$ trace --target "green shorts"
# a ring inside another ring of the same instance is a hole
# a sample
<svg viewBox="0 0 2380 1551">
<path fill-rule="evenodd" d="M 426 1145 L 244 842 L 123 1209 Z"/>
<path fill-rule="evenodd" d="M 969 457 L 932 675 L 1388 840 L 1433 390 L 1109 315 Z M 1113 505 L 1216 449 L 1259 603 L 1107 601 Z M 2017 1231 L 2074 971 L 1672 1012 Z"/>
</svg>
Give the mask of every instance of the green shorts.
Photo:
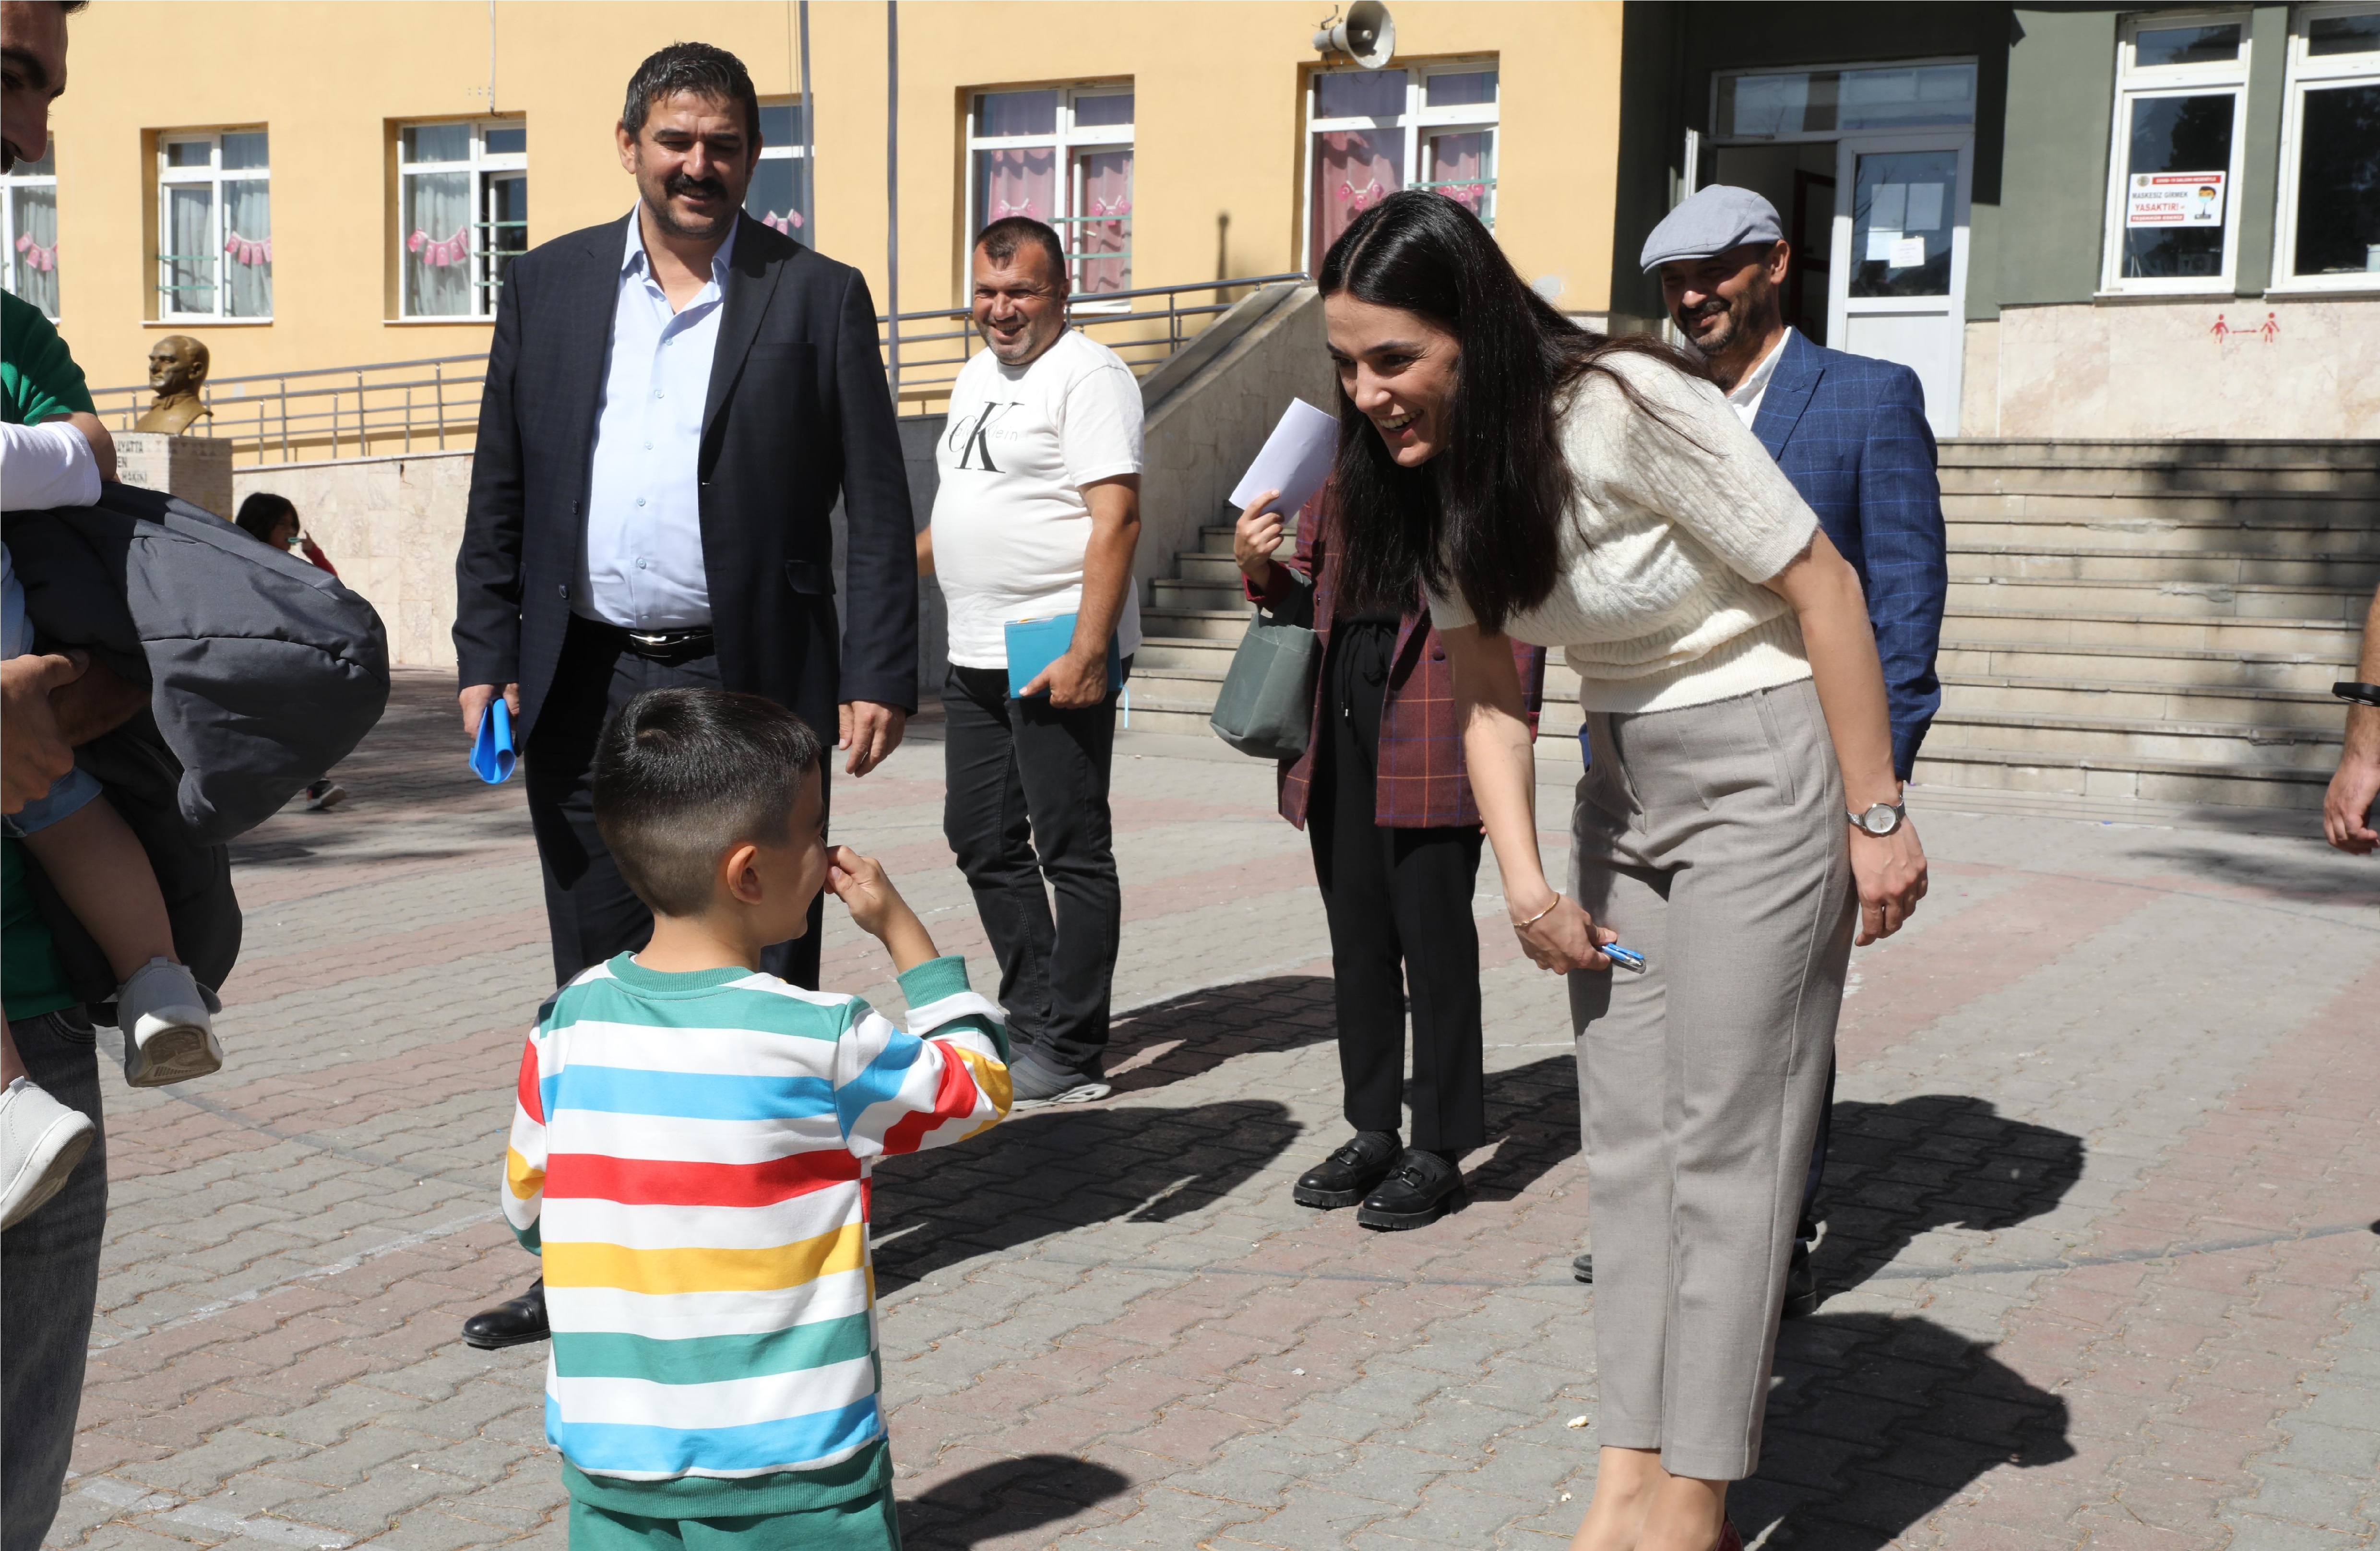
<svg viewBox="0 0 2380 1551">
<path fill-rule="evenodd" d="M 570 1506 L 569 1538 L 571 1551 L 900 1551 L 896 1501 L 890 1484 L 874 1493 L 824 1508 L 785 1513 L 704 1519 L 650 1518 L 610 1511 L 574 1498 Z"/>
</svg>

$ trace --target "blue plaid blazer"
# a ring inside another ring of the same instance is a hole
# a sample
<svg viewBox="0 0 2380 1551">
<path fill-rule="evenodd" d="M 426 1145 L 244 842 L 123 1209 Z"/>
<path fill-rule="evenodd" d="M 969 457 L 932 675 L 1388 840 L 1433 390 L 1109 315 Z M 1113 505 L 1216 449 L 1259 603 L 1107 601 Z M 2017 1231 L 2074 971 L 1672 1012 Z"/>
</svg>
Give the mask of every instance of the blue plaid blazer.
<svg viewBox="0 0 2380 1551">
<path fill-rule="evenodd" d="M 1796 332 L 1790 333 L 1752 429 L 1861 577 L 1884 667 L 1897 774 L 1905 781 L 1941 698 L 1936 661 L 1948 584 L 1945 526 L 1936 469 L 1937 452 L 1917 376 L 1906 366 L 1818 346 Z"/>
</svg>

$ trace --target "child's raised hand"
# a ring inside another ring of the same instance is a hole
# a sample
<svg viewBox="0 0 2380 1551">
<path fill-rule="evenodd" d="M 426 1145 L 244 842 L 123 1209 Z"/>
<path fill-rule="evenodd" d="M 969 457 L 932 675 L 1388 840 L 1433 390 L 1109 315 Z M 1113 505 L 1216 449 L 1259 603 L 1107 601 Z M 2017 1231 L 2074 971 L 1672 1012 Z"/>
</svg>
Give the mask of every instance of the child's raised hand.
<svg viewBox="0 0 2380 1551">
<path fill-rule="evenodd" d="M 883 942 L 895 960 L 897 968 L 904 971 L 937 956 L 929 933 L 892 884 L 880 862 L 838 844 L 830 850 L 827 881 L 861 929 Z"/>
</svg>

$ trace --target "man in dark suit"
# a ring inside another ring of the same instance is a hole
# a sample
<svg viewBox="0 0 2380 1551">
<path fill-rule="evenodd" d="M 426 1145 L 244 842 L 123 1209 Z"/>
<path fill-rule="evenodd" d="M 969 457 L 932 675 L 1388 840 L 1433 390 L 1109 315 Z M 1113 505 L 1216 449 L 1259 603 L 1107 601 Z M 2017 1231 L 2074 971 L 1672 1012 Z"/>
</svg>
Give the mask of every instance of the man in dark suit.
<svg viewBox="0 0 2380 1551">
<path fill-rule="evenodd" d="M 1948 586 L 1946 533 L 1936 467 L 1937 451 L 1918 376 L 1907 366 L 1826 348 L 1785 325 L 1779 297 L 1792 257 L 1774 205 L 1753 190 L 1714 185 L 1681 203 L 1648 236 L 1641 259 L 1645 273 L 1659 272 L 1666 309 L 1681 339 L 1698 352 L 1736 409 L 1817 516 L 1831 541 L 1857 571 L 1863 584 L 1886 680 L 1896 773 L 1904 784 L 1941 697 L 1936 660 Z M 1833 1081 L 1833 1068 L 1805 1187 L 1784 1310 L 1790 1317 L 1814 1312 L 1820 1299 L 1809 1255 L 1816 1236 L 1815 1198 L 1828 1146 Z"/>
<path fill-rule="evenodd" d="M 838 733 L 847 775 L 863 776 L 894 749 L 916 702 L 917 597 L 912 511 L 869 293 L 859 273 L 799 246 L 740 210 L 761 146 L 757 95 L 742 63 L 711 45 L 680 42 L 648 57 L 630 81 L 616 141 L 639 199 L 629 216 L 544 243 L 506 268 L 492 343 L 457 584 L 456 641 L 463 722 L 470 734 L 499 693 L 510 708 L 540 860 L 557 983 L 648 940 L 651 921 L 613 865 L 592 818 L 589 774 L 598 733 L 611 713 L 643 689 L 692 685 L 759 694 Z M 542 1282 L 524 1296 L 466 1322 L 466 1339 L 491 1348 L 544 1337 Z M 817 986 L 820 914 L 814 904 L 806 936 L 767 951 L 763 967 L 800 986 Z M 830 514 L 840 495 L 846 514 L 847 627 L 837 620 Z"/>
</svg>

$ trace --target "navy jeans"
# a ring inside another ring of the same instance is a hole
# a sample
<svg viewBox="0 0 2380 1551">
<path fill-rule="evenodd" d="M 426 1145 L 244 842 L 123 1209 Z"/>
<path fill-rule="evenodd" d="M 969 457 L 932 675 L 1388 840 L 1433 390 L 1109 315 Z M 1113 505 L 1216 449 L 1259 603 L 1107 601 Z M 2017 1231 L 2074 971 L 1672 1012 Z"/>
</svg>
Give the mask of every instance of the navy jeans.
<svg viewBox="0 0 2380 1551">
<path fill-rule="evenodd" d="M 55 1517 L 73 1445 L 96 1294 L 107 1201 L 105 1145 L 93 1031 L 79 1008 L 10 1022 L 30 1080 L 60 1102 L 82 1112 L 101 1130 L 64 1188 L 34 1214 L 0 1235 L 0 1551 L 36 1551 Z"/>
</svg>

